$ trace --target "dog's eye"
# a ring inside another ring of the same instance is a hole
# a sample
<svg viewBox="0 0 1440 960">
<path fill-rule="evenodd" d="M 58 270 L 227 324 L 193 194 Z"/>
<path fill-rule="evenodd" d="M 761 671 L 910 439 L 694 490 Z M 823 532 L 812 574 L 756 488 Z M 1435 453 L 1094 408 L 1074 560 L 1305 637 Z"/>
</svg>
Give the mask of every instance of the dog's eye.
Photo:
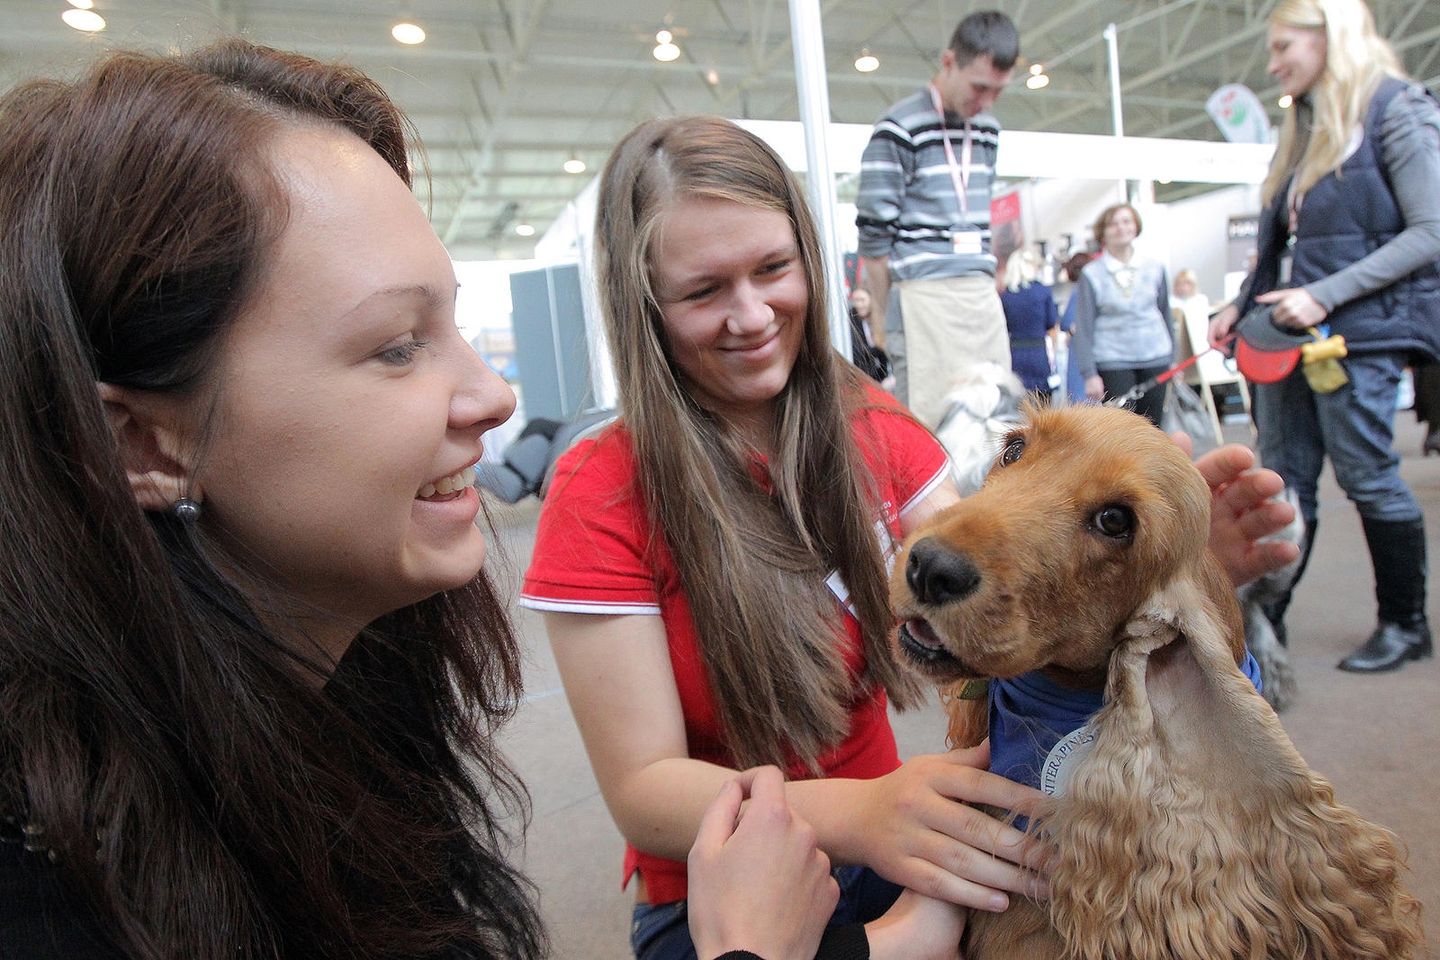
<svg viewBox="0 0 1440 960">
<path fill-rule="evenodd" d="M 1134 521 L 1134 513 L 1130 508 L 1120 505 L 1113 504 L 1102 508 L 1095 514 L 1093 521 L 1095 528 L 1105 536 L 1115 539 L 1128 539 L 1133 535 Z"/>
<path fill-rule="evenodd" d="M 1021 459 L 1026 446 L 1025 437 L 1016 435 L 1007 439 L 999 457 L 999 465 L 1004 466 L 1009 466 Z"/>
</svg>

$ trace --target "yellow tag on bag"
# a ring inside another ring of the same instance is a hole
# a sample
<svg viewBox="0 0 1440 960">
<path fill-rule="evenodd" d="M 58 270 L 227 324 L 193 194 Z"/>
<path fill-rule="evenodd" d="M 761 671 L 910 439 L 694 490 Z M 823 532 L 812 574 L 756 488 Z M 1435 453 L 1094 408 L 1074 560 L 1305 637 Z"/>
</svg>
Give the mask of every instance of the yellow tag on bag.
<svg viewBox="0 0 1440 960">
<path fill-rule="evenodd" d="M 1312 390 L 1318 393 L 1331 393 L 1348 383 L 1348 377 L 1338 360 L 1349 354 L 1343 338 L 1336 334 L 1322 339 L 1312 328 L 1312 333 L 1316 338 L 1316 342 L 1302 345 L 1300 349 L 1303 363 L 1303 372 Z"/>
</svg>

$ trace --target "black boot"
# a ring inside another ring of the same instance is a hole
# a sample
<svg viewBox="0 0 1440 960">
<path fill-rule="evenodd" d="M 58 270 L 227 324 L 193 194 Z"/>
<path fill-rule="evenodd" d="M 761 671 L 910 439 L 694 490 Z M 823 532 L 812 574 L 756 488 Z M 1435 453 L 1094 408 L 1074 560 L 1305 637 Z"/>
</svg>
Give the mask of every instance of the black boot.
<svg viewBox="0 0 1440 960">
<path fill-rule="evenodd" d="M 1381 672 L 1397 669 L 1409 661 L 1433 656 L 1433 643 L 1425 612 L 1427 561 L 1423 518 L 1410 521 L 1384 521 L 1361 517 L 1375 573 L 1379 624 L 1363 645 L 1338 664 L 1339 669 L 1354 672 Z"/>
<path fill-rule="evenodd" d="M 1310 560 L 1318 529 L 1318 519 L 1306 519 L 1305 535 L 1299 560 L 1288 587 L 1271 601 L 1261 604 L 1261 609 L 1272 624 L 1277 640 L 1281 646 L 1288 647 L 1288 633 L 1283 618 L 1292 598 L 1294 588 L 1299 582 Z"/>
</svg>

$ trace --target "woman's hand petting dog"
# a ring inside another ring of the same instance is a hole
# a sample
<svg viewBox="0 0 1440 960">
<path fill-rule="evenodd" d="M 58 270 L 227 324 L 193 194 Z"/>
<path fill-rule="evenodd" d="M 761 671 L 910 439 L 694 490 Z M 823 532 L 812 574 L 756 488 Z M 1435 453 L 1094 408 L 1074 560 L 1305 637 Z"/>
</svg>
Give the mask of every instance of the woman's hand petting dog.
<svg viewBox="0 0 1440 960">
<path fill-rule="evenodd" d="M 1045 799 L 1042 793 L 988 772 L 988 743 L 978 747 L 913 757 L 892 773 L 873 780 L 852 782 L 857 794 L 854 810 L 856 840 L 864 845 L 855 858 L 892 881 L 932 897 L 983 910 L 1000 912 L 1009 906 L 1008 892 L 1043 898 L 1049 894 L 1045 879 L 1035 868 L 1042 867 L 1043 850 L 1021 832 L 988 816 L 970 804 L 982 804 L 1023 812 Z"/>
<path fill-rule="evenodd" d="M 968 910 L 947 902 L 926 897 L 907 889 L 885 915 L 865 926 L 870 960 L 961 960 L 959 947 Z"/>
<path fill-rule="evenodd" d="M 1261 540 L 1282 530 L 1294 519 L 1295 507 L 1277 498 L 1284 489 L 1283 480 L 1272 470 L 1256 467 L 1254 452 L 1239 444 L 1230 444 L 1212 451 L 1194 462 L 1209 486 L 1212 494 L 1209 548 L 1236 585 L 1240 586 L 1294 561 L 1300 552 L 1298 544 L 1285 541 L 1265 541 Z M 1171 436 L 1188 456 L 1191 451 L 1190 438 L 1181 432 Z"/>
<path fill-rule="evenodd" d="M 830 859 L 817 848 L 815 830 L 790 808 L 785 796 L 783 776 L 777 767 L 749 769 L 727 783 L 705 812 L 689 857 L 689 927 L 699 958 L 709 960 L 731 950 L 747 950 L 769 960 L 812 960 L 839 897 L 839 886 L 830 873 Z"/>
</svg>

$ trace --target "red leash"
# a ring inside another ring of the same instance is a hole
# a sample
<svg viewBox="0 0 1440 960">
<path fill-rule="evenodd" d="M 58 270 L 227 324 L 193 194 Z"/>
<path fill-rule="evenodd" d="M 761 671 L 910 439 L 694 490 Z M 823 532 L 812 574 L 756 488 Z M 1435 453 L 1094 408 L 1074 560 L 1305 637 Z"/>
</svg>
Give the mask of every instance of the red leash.
<svg viewBox="0 0 1440 960">
<path fill-rule="evenodd" d="M 1121 395 L 1104 402 L 1104 405 L 1120 407 L 1126 407 L 1152 389 L 1167 382 L 1177 374 L 1187 369 L 1208 353 L 1229 348 L 1236 341 L 1238 334 L 1232 333 L 1219 344 L 1193 355 L 1182 362 L 1168 369 L 1155 377 L 1134 386 Z"/>
</svg>

